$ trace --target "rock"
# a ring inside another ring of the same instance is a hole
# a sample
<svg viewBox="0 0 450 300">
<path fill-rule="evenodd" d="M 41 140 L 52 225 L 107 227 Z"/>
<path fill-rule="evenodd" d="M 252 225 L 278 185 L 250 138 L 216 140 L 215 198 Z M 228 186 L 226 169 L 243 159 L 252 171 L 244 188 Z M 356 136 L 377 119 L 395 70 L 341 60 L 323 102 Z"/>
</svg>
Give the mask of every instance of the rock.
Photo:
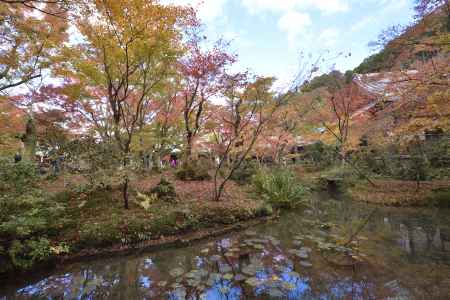
<svg viewBox="0 0 450 300">
<path fill-rule="evenodd" d="M 385 286 L 386 287 L 393 291 L 396 295 L 394 297 L 390 297 L 386 299 L 393 300 L 402 300 L 411 299 L 413 298 L 410 292 L 402 287 L 400 285 L 398 281 L 397 280 L 393 280 L 393 281 L 386 283 Z"/>
<path fill-rule="evenodd" d="M 300 258 L 304 259 L 308 259 L 309 257 L 309 256 L 308 252 L 300 250 L 301 251 L 299 251 L 295 254 Z"/>
<path fill-rule="evenodd" d="M 242 268 L 242 273 L 249 276 L 253 276 L 258 272 L 263 270 L 265 268 L 261 265 L 257 264 L 251 264 Z"/>
<path fill-rule="evenodd" d="M 225 264 L 220 266 L 220 270 L 221 274 L 224 274 L 229 273 L 233 271 L 231 266 L 227 265 L 229 264 Z"/>
<path fill-rule="evenodd" d="M 208 278 L 207 282 L 205 283 L 209 286 L 213 286 L 216 282 L 222 278 L 220 274 L 216 273 L 211 273 Z"/>
<path fill-rule="evenodd" d="M 228 273 L 224 275 L 223 278 L 224 279 L 229 281 L 233 279 L 233 274 L 229 273 Z"/>
<path fill-rule="evenodd" d="M 175 299 L 185 299 L 187 294 L 186 289 L 184 287 L 180 287 L 176 289 L 171 293 Z"/>
<path fill-rule="evenodd" d="M 221 256 L 217 255 L 212 255 L 209 259 L 213 262 L 219 261 L 221 258 Z"/>
<path fill-rule="evenodd" d="M 181 268 L 175 268 L 171 270 L 170 269 L 169 274 L 173 277 L 178 277 L 184 274 L 186 272 Z"/>
<path fill-rule="evenodd" d="M 248 230 L 244 232 L 245 235 L 250 236 L 256 236 L 257 234 L 257 232 L 256 231 Z"/>
<path fill-rule="evenodd" d="M 289 253 L 303 259 L 308 259 L 309 257 L 309 252 L 304 249 L 296 250 L 298 249 L 292 249 L 287 252 Z"/>
<path fill-rule="evenodd" d="M 260 283 L 258 279 L 254 277 L 250 277 L 252 278 L 248 278 L 245 282 L 247 284 L 252 287 L 257 287 Z"/>
<path fill-rule="evenodd" d="M 237 274 L 234 278 L 234 280 L 240 282 L 246 280 L 246 277 L 245 276 L 241 274 Z"/>
<path fill-rule="evenodd" d="M 200 284 L 201 283 L 200 280 L 196 279 L 189 279 L 186 281 L 189 286 L 194 287 L 198 287 Z"/>
<path fill-rule="evenodd" d="M 284 293 L 277 288 L 273 288 L 268 291 L 268 295 L 272 298 L 280 298 L 284 297 Z"/>
<path fill-rule="evenodd" d="M 258 250 L 264 250 L 264 246 L 262 245 L 256 244 L 252 246 L 254 247 L 254 248 Z"/>
<path fill-rule="evenodd" d="M 305 261 L 301 261 L 299 264 L 303 267 L 308 268 L 312 267 L 313 265 L 309 262 Z"/>
<path fill-rule="evenodd" d="M 303 245 L 303 242 L 299 240 L 295 240 L 294 242 L 293 240 L 293 245 L 299 247 Z"/>
<path fill-rule="evenodd" d="M 282 284 L 282 288 L 289 291 L 294 290 L 296 286 L 295 285 L 288 282 L 283 282 Z"/>
</svg>

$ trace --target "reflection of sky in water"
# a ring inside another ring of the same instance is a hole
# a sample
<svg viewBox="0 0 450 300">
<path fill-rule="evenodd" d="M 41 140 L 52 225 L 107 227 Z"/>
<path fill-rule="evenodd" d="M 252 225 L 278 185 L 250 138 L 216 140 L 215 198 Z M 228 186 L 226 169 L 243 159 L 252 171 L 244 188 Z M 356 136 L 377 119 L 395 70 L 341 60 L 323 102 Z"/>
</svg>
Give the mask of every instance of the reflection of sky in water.
<svg viewBox="0 0 450 300">
<path fill-rule="evenodd" d="M 152 280 L 147 276 L 140 276 L 139 281 L 140 283 L 140 287 L 145 289 L 149 289 L 150 288 L 152 284 Z"/>
<path fill-rule="evenodd" d="M 127 298 L 138 299 L 169 299 L 180 300 L 189 297 L 196 299 L 196 295 L 205 300 L 218 300 L 251 299 L 256 295 L 265 299 L 270 296 L 280 299 L 331 299 L 354 298 L 358 299 L 377 298 L 377 290 L 384 289 L 385 282 L 375 282 L 375 278 L 367 267 L 368 281 L 352 277 L 351 271 L 339 270 L 335 272 L 327 273 L 324 262 L 308 259 L 314 266 L 307 269 L 298 267 L 298 259 L 289 252 L 292 242 L 292 235 L 302 234 L 302 227 L 297 225 L 298 215 L 293 218 L 284 217 L 278 223 L 269 225 L 271 234 L 281 242 L 274 243 L 269 236 L 247 236 L 243 233 L 219 239 L 214 243 L 206 243 L 188 248 L 162 251 L 154 254 L 147 254 L 139 258 L 120 258 L 81 264 L 72 268 L 73 272 L 47 278 L 36 283 L 14 291 L 19 298 L 76 299 L 104 298 L 113 299 Z M 430 224 L 408 223 L 411 218 L 392 216 L 388 218 L 382 217 L 369 226 L 387 228 L 396 235 L 396 240 L 390 244 L 383 244 L 385 251 L 393 251 L 392 247 L 402 248 L 403 253 L 421 252 L 427 249 L 438 249 L 443 260 L 449 257 L 448 248 L 450 226 L 444 221 L 445 226 L 440 229 L 433 225 L 436 219 L 425 220 Z M 258 284 L 252 287 L 244 282 L 252 276 L 245 276 L 243 283 L 221 277 L 206 285 L 207 276 L 202 275 L 199 290 L 188 285 L 186 278 L 178 279 L 168 275 L 173 268 L 180 268 L 187 272 L 194 270 L 206 271 L 207 275 L 218 272 L 222 274 L 242 274 L 242 269 L 250 264 L 259 266 L 254 277 Z M 268 242 L 254 242 L 265 247 L 245 249 L 241 242 L 251 239 L 268 240 Z M 407 260 L 395 261 L 407 265 Z M 4 298 L 0 295 L 0 300 L 14 298 L 14 296 Z M 233 253 L 225 257 L 223 253 Z M 288 230 L 296 234 L 287 234 Z M 396 278 L 400 284 L 402 278 Z M 346 209 L 346 213 L 353 210 Z M 315 235 L 307 229 L 309 234 Z M 166 282 L 161 286 L 161 281 Z"/>
<path fill-rule="evenodd" d="M 148 258 L 144 259 L 143 263 L 143 267 L 146 269 L 148 269 L 154 267 L 154 263 L 152 259 L 151 258 Z"/>
<path fill-rule="evenodd" d="M 223 280 L 216 280 L 214 285 L 203 293 L 201 299 L 216 300 L 234 300 L 241 299 L 242 295 L 242 290 L 239 286 L 234 286 L 231 281 Z"/>
<path fill-rule="evenodd" d="M 371 290 L 369 287 L 375 288 L 370 283 L 362 282 L 356 282 L 348 278 L 346 279 L 342 279 L 335 283 L 331 286 L 327 295 L 321 295 L 320 299 L 330 299 L 330 297 L 335 299 L 339 299 L 347 297 L 351 295 L 353 299 L 362 299 L 369 298 L 374 300 L 375 296 L 371 294 Z M 369 295 L 366 294 L 369 293 Z"/>
<path fill-rule="evenodd" d="M 302 298 L 311 291 L 309 284 L 309 280 L 301 277 L 293 271 L 292 267 L 287 267 L 280 273 L 273 272 L 270 268 L 265 270 L 257 273 L 255 277 L 259 280 L 262 284 L 255 288 L 255 295 L 259 296 L 264 295 L 270 295 L 282 297 L 284 299 L 291 299 L 293 300 Z"/>
</svg>

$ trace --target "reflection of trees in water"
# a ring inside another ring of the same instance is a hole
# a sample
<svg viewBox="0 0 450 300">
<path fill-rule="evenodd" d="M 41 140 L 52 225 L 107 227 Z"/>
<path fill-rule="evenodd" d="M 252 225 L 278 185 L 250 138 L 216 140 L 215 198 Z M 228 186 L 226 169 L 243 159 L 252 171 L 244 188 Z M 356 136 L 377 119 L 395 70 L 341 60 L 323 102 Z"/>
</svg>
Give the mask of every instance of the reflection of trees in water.
<svg viewBox="0 0 450 300">
<path fill-rule="evenodd" d="M 367 225 L 365 231 L 375 234 L 382 233 L 388 229 L 393 238 L 397 238 L 400 247 L 412 256 L 422 255 L 433 251 L 450 252 L 450 219 L 447 215 L 447 222 L 443 222 L 446 218 L 438 210 L 420 209 L 386 208 L 380 208 Z M 320 212 L 327 211 L 325 220 L 348 226 L 356 221 L 363 221 L 371 210 L 371 206 L 360 204 L 345 200 L 339 201 L 327 201 L 321 198 L 321 201 L 316 201 L 314 206 L 315 217 L 324 219 Z"/>
<path fill-rule="evenodd" d="M 413 257 L 420 258 L 421 255 L 426 255 L 434 251 L 449 252 L 450 249 L 446 249 L 445 234 L 441 233 L 447 231 L 450 225 L 448 224 L 440 224 L 440 217 L 425 217 L 421 215 L 396 215 L 392 214 L 389 218 L 385 218 L 385 222 L 389 225 L 392 232 L 396 235 L 400 247 Z"/>
<path fill-rule="evenodd" d="M 265 250 L 253 253 L 242 247 L 238 256 L 225 257 L 225 248 L 238 247 L 235 240 L 241 234 L 231 235 L 210 245 L 200 244 L 189 248 L 166 250 L 151 254 L 152 260 L 147 256 L 136 258 L 128 257 L 82 264 L 71 267 L 66 274 L 52 276 L 22 289 L 17 293 L 31 297 L 75 298 L 92 297 L 114 299 L 163 298 L 166 289 L 157 286 L 157 282 L 167 281 L 167 290 L 176 280 L 168 274 L 170 270 L 179 267 L 186 271 L 197 269 L 205 269 L 210 272 L 223 273 L 223 269 L 232 269 L 226 273 L 240 274 L 243 267 L 258 260 L 263 260 L 267 268 L 258 276 L 269 277 L 275 274 L 285 282 L 294 285 L 293 290 L 280 289 L 286 299 L 311 298 L 381 298 L 386 278 L 374 274 L 368 266 L 353 270 L 339 270 L 316 260 L 311 260 L 314 266 L 306 271 L 295 263 L 283 261 L 284 271 L 276 270 L 277 262 L 273 259 L 278 256 L 290 257 L 287 252 L 295 235 L 305 233 L 315 236 L 320 228 L 307 220 L 336 223 L 344 227 L 365 219 L 371 210 L 370 206 L 357 204 L 347 200 L 333 201 L 324 200 L 311 202 L 312 207 L 308 213 L 296 212 L 285 213 L 279 221 L 262 225 L 255 229 L 259 234 L 255 238 L 264 239 L 269 235 L 281 241 L 281 245 L 265 246 Z M 393 208 L 380 208 L 367 225 L 363 234 L 371 239 L 367 245 L 377 244 L 376 249 L 380 249 L 379 257 L 389 253 L 384 262 L 398 268 L 398 274 L 390 274 L 394 279 L 408 277 L 404 270 L 412 270 L 418 264 L 423 271 L 431 268 L 432 260 L 438 256 L 436 266 L 441 267 L 446 258 L 450 263 L 450 219 L 447 212 Z M 252 289 L 245 285 L 220 278 L 212 286 L 200 293 L 197 287 L 184 287 L 187 299 L 199 299 L 202 293 L 209 299 L 250 299 L 254 297 Z M 214 253 L 218 253 L 221 257 L 219 262 L 208 259 Z M 403 251 L 402 255 L 397 255 L 394 250 L 395 242 Z M 200 250 L 206 248 L 211 251 L 208 255 L 199 255 Z M 414 277 L 429 279 L 429 274 L 418 275 L 414 273 Z M 290 275 L 291 270 L 300 273 L 300 277 Z M 441 287 L 436 280 L 433 286 Z M 381 234 L 385 231 L 389 234 L 385 237 Z M 388 274 L 383 269 L 380 273 Z"/>
</svg>

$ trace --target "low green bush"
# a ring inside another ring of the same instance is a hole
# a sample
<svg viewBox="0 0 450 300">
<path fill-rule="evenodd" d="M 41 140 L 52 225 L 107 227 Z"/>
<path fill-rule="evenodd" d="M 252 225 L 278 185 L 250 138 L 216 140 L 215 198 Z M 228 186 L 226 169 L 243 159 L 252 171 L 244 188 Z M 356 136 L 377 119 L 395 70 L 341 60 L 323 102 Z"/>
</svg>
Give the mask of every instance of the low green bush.
<svg viewBox="0 0 450 300">
<path fill-rule="evenodd" d="M 258 164 L 256 162 L 252 161 L 244 161 L 239 168 L 236 169 L 233 173 L 230 179 L 240 184 L 246 184 L 250 182 L 252 177 L 256 172 L 258 168 Z"/>
<path fill-rule="evenodd" d="M 171 202 L 175 201 L 177 195 L 176 194 L 175 188 L 173 184 L 165 179 L 166 178 L 162 178 L 158 184 L 158 185 L 153 188 L 149 191 L 149 194 L 155 194 L 158 198 L 159 199 L 164 201 Z"/>
<path fill-rule="evenodd" d="M 14 161 L 3 158 L 0 158 L 0 193 L 21 193 L 35 187 L 36 183 L 38 179 L 38 175 L 35 164 L 33 162 L 25 161 L 21 161 L 15 164 Z"/>
<path fill-rule="evenodd" d="M 95 247 L 110 246 L 121 241 L 122 235 L 117 223 L 114 218 L 110 222 L 94 223 L 89 223 L 83 224 L 79 231 L 79 235 L 80 239 L 79 242 L 80 246 L 87 247 Z"/>
<path fill-rule="evenodd" d="M 270 216 L 274 213 L 273 210 L 272 206 L 268 203 L 265 204 L 261 206 L 256 209 L 255 214 L 258 217 L 263 217 Z"/>
<path fill-rule="evenodd" d="M 38 190 L 33 190 L 28 193 L 17 196 L 4 195 L 0 197 L 0 204 L 2 208 L 0 212 L 0 236 L 12 238 L 26 238 L 33 235 L 45 232 L 47 233 L 53 229 L 56 229 L 65 224 L 62 217 L 65 207 L 61 204 L 53 201 L 42 192 Z"/>
<path fill-rule="evenodd" d="M 300 202 L 305 194 L 306 190 L 301 184 L 299 184 L 295 174 L 291 170 L 285 169 L 268 169 L 264 168 L 259 170 L 253 177 L 253 184 L 257 193 L 261 195 L 267 203 L 271 204 L 274 208 L 288 208 L 294 206 Z"/>
<path fill-rule="evenodd" d="M 210 180 L 211 176 L 209 175 L 208 170 L 207 168 L 203 167 L 196 163 L 190 163 L 184 166 L 176 172 L 176 176 L 179 180 L 188 181 L 203 181 Z"/>
<path fill-rule="evenodd" d="M 20 195 L 13 193 L 0 196 L 0 240 L 0 261 L 3 261 L 0 268 L 0 272 L 4 272 L 12 269 L 17 269 L 21 270 L 31 268 L 34 264 L 48 260 L 52 253 L 52 248 L 49 241 L 50 236 L 57 236 L 60 231 L 66 224 L 66 220 L 63 216 L 66 207 L 52 198 L 48 197 L 41 191 L 36 189 L 32 189 Z"/>
<path fill-rule="evenodd" d="M 432 203 L 438 207 L 443 208 L 450 208 L 450 188 L 446 188 L 448 189 L 441 189 L 434 191 L 430 198 L 431 202 Z"/>
<path fill-rule="evenodd" d="M 8 253 L 14 267 L 22 269 L 29 269 L 37 263 L 47 261 L 52 255 L 52 253 L 49 240 L 45 238 L 33 238 L 26 240 L 22 241 L 18 240 L 14 240 L 11 244 L 8 250 Z"/>
<path fill-rule="evenodd" d="M 359 169 L 367 174 L 378 176 L 383 176 L 401 180 L 425 180 L 446 179 L 450 178 L 450 140 L 446 139 L 436 139 L 438 140 L 411 141 L 404 145 L 391 144 L 380 146 L 375 146 L 363 147 L 351 155 L 352 161 Z"/>
</svg>

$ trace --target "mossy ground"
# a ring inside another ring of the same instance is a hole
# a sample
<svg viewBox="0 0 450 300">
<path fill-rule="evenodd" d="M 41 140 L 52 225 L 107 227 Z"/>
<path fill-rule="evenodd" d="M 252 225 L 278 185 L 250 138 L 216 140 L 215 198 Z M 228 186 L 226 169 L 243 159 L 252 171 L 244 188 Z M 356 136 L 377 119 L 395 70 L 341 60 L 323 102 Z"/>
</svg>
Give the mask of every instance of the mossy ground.
<svg viewBox="0 0 450 300">
<path fill-rule="evenodd" d="M 412 181 L 382 179 L 373 180 L 376 186 L 373 186 L 366 182 L 361 181 L 348 189 L 348 193 L 354 200 L 374 204 L 390 206 L 420 206 L 441 205 L 444 201 L 443 200 L 437 201 L 439 197 L 450 197 L 449 188 L 450 190 L 450 181 L 423 181 L 419 183 Z M 449 198 L 446 202 L 450 202 Z"/>
<path fill-rule="evenodd" d="M 75 176 L 61 177 L 52 181 L 43 181 L 40 185 L 56 202 L 63 204 L 65 208 L 64 219 L 58 220 L 61 225 L 57 233 L 47 237 L 52 245 L 59 245 L 63 244 L 68 246 L 68 253 L 60 254 L 67 257 L 76 256 L 83 252 L 95 252 L 107 247 L 125 248 L 145 242 L 161 240 L 184 234 L 188 234 L 207 229 L 219 228 L 240 222 L 250 220 L 263 215 L 265 204 L 262 200 L 255 199 L 250 192 L 248 187 L 238 185 L 233 182 L 229 183 L 223 198 L 220 202 L 212 200 L 214 181 L 185 181 L 177 180 L 173 172 L 169 171 L 162 174 L 141 175 L 133 181 L 130 196 L 130 205 L 128 210 L 124 209 L 120 186 L 113 186 L 108 188 L 96 190 L 82 189 L 83 183 L 82 178 Z M 174 185 L 177 195 L 175 201 L 153 198 L 149 206 L 144 208 L 139 202 L 137 195 L 147 193 L 159 183 L 162 176 Z"/>
</svg>

